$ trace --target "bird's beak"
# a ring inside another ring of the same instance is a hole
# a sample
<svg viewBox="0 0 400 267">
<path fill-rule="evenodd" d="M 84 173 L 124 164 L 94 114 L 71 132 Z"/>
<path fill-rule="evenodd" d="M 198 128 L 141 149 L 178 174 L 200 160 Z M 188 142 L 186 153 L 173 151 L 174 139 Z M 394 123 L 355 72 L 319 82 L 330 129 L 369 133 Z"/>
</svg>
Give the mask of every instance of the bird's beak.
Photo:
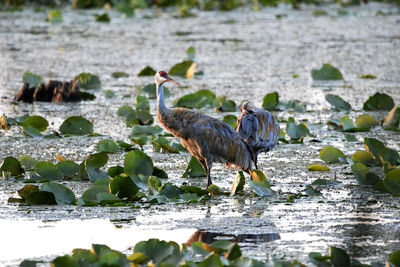
<svg viewBox="0 0 400 267">
<path fill-rule="evenodd" d="M 166 82 L 169 82 L 167 81 L 175 83 L 176 85 L 180 86 L 182 85 L 168 76 Z"/>
</svg>

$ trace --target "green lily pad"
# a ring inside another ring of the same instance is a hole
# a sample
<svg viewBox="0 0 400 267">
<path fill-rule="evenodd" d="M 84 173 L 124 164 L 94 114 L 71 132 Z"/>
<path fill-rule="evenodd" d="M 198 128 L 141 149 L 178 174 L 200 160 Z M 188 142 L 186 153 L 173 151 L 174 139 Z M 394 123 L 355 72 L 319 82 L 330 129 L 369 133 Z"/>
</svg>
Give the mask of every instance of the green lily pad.
<svg viewBox="0 0 400 267">
<path fill-rule="evenodd" d="M 135 9 L 129 4 L 125 4 L 121 3 L 117 5 L 116 5 L 115 9 L 119 12 L 125 15 L 125 16 L 130 18 L 134 16 L 134 11 Z"/>
<path fill-rule="evenodd" d="M 46 21 L 53 23 L 58 23 L 62 22 L 63 18 L 62 20 L 62 15 L 60 10 L 55 10 L 57 9 L 49 11 L 48 16 L 47 15 Z"/>
<path fill-rule="evenodd" d="M 186 53 L 188 59 L 192 61 L 196 60 L 195 59 L 196 52 L 194 47 L 193 46 L 189 46 L 191 47 L 187 48 Z"/>
<path fill-rule="evenodd" d="M 400 250 L 398 250 L 394 251 L 394 252 L 390 254 L 388 261 L 388 263 L 393 264 L 395 266 L 400 266 Z M 391 266 L 387 264 L 386 266 Z"/>
<path fill-rule="evenodd" d="M 43 137 L 43 136 L 40 132 L 39 130 L 34 127 L 30 125 L 26 125 L 28 126 L 24 126 L 22 127 L 24 134 L 25 134 L 32 137 Z"/>
<path fill-rule="evenodd" d="M 130 200 L 138 193 L 139 189 L 138 187 L 132 180 L 129 176 L 124 176 L 116 175 L 112 180 L 110 184 L 110 192 L 113 194 L 117 194 L 118 197 L 122 199 L 122 198 L 126 198 Z"/>
<path fill-rule="evenodd" d="M 329 248 L 329 254 L 331 262 L 334 266 L 349 266 L 351 265 L 350 258 L 346 252 L 342 249 L 331 246 Z"/>
<path fill-rule="evenodd" d="M 275 109 L 278 110 L 287 110 L 291 111 L 292 110 L 296 112 L 305 112 L 306 110 L 307 104 L 298 100 L 290 100 L 288 101 L 280 101 L 278 104 Z"/>
<path fill-rule="evenodd" d="M 379 178 L 376 174 L 372 173 L 367 166 L 361 163 L 354 163 L 351 167 L 351 169 L 357 180 L 359 184 L 366 185 L 373 185 L 377 183 L 380 179 Z"/>
<path fill-rule="evenodd" d="M 123 105 L 119 107 L 117 111 L 118 116 L 123 116 L 125 117 L 132 113 L 134 113 L 134 110 L 128 105 Z"/>
<path fill-rule="evenodd" d="M 342 126 L 343 130 L 349 132 L 353 132 L 357 131 L 357 127 L 353 121 L 350 117 L 346 115 L 346 116 L 341 117 L 339 121 L 341 126 Z"/>
<path fill-rule="evenodd" d="M 321 159 L 326 162 L 330 163 L 334 163 L 339 162 L 339 157 L 345 156 L 343 152 L 339 149 L 332 146 L 326 146 L 320 151 L 319 155 L 320 159 Z"/>
<path fill-rule="evenodd" d="M 371 154 L 366 151 L 357 151 L 351 156 L 351 160 L 355 163 L 362 163 L 368 166 L 373 166 L 377 163 L 376 162 L 372 157 Z"/>
<path fill-rule="evenodd" d="M 311 165 L 307 165 L 307 169 L 310 171 L 330 171 L 330 168 L 326 166 L 319 164 L 309 164 Z"/>
<path fill-rule="evenodd" d="M 153 124 L 154 120 L 153 116 L 148 112 L 150 111 L 135 111 L 131 113 L 126 117 L 126 124 L 128 127 L 132 127 L 137 124 L 140 125 L 149 125 Z"/>
<path fill-rule="evenodd" d="M 152 175 L 153 176 L 163 179 L 168 179 L 168 174 L 162 169 L 155 166 L 154 167 Z"/>
<path fill-rule="evenodd" d="M 87 159 L 84 162 L 84 166 L 86 170 L 88 178 L 93 182 L 104 178 L 108 178 L 108 174 L 100 169 L 102 167 L 107 163 L 108 159 L 108 157 L 106 153 L 102 152 L 98 153 L 97 153 L 89 155 Z"/>
<path fill-rule="evenodd" d="M 213 105 L 216 106 L 216 111 L 219 112 L 232 112 L 236 111 L 236 105 L 234 101 L 226 99 L 226 96 L 218 96 L 220 97 L 216 97 L 213 102 Z"/>
<path fill-rule="evenodd" d="M 35 128 L 41 132 L 46 130 L 49 124 L 47 120 L 44 118 L 40 116 L 28 116 L 22 124 L 22 126 L 31 126 Z"/>
<path fill-rule="evenodd" d="M 27 204 L 42 205 L 56 205 L 57 203 L 55 196 L 53 193 L 45 191 L 39 191 L 33 193 L 28 196 L 27 195 L 26 202 Z"/>
<path fill-rule="evenodd" d="M 96 146 L 98 152 L 114 153 L 118 151 L 119 151 L 119 145 L 114 141 L 110 139 L 104 139 L 100 141 L 99 141 Z"/>
<path fill-rule="evenodd" d="M 303 191 L 309 196 L 321 196 L 322 194 L 319 190 L 315 189 L 311 186 L 310 185 Z"/>
<path fill-rule="evenodd" d="M 212 91 L 205 89 L 198 91 L 194 93 L 185 95 L 175 101 L 174 105 L 178 107 L 193 108 L 201 108 L 207 105 L 211 105 L 216 97 L 214 93 Z"/>
<path fill-rule="evenodd" d="M 164 184 L 163 184 L 159 190 L 159 194 L 162 195 L 163 195 L 169 198 L 178 198 L 180 194 L 182 194 L 183 193 L 181 189 L 169 182 L 168 182 Z"/>
<path fill-rule="evenodd" d="M 341 183 L 335 180 L 326 179 L 322 178 L 319 178 L 314 181 L 313 181 L 312 185 L 337 185 Z"/>
<path fill-rule="evenodd" d="M 64 177 L 65 178 L 72 177 L 78 175 L 79 173 L 80 165 L 72 161 L 66 160 L 67 161 L 62 161 L 56 164 L 56 165 L 58 168 L 62 173 Z"/>
<path fill-rule="evenodd" d="M 97 202 L 97 194 L 104 192 L 105 192 L 109 193 L 109 186 L 107 185 L 94 185 L 83 193 L 81 198 L 86 202 Z"/>
<path fill-rule="evenodd" d="M 229 114 L 229 115 L 224 116 L 223 121 L 233 128 L 237 127 L 236 126 L 237 121 L 237 117 L 234 115 Z"/>
<path fill-rule="evenodd" d="M 345 134 L 345 140 L 348 142 L 356 142 L 358 141 L 357 137 L 352 134 Z"/>
<path fill-rule="evenodd" d="M 264 183 L 269 187 L 270 187 L 270 185 L 267 179 L 267 177 L 265 173 L 259 170 L 256 169 L 251 171 L 251 176 L 253 181 L 258 181 Z"/>
<path fill-rule="evenodd" d="M 307 136 L 313 136 L 305 124 L 301 123 L 297 125 L 293 117 L 290 117 L 287 122 L 286 127 L 286 131 L 292 139 L 297 140 L 303 137 L 303 138 Z"/>
<path fill-rule="evenodd" d="M 28 83 L 30 87 L 34 87 L 37 88 L 42 81 L 42 79 L 41 77 L 30 72 L 25 72 L 22 79 L 23 81 L 23 83 Z"/>
<path fill-rule="evenodd" d="M 161 127 L 157 126 L 139 125 L 134 125 L 131 132 L 131 136 L 134 137 L 142 135 L 157 135 L 161 133 L 163 131 Z"/>
<path fill-rule="evenodd" d="M 33 193 L 38 192 L 39 190 L 38 186 L 27 184 L 29 185 L 26 185 L 21 189 L 17 192 L 20 197 L 25 200 L 27 199 L 27 197 Z"/>
<path fill-rule="evenodd" d="M 231 190 L 230 195 L 231 196 L 235 195 L 240 192 L 243 192 L 244 187 L 245 183 L 245 177 L 243 173 L 243 171 L 238 171 L 240 172 L 237 172 L 234 182 L 233 182 Z"/>
<path fill-rule="evenodd" d="M 185 171 L 182 176 L 182 178 L 186 178 L 188 177 L 192 178 L 197 177 L 205 177 L 206 175 L 206 173 L 204 169 L 198 160 L 193 156 L 192 156 L 188 165 Z"/>
<path fill-rule="evenodd" d="M 35 164 L 34 169 L 41 178 L 46 179 L 50 181 L 53 181 L 63 179 L 63 174 L 56 165 L 50 162 L 46 161 L 42 161 Z"/>
<path fill-rule="evenodd" d="M 373 127 L 378 125 L 378 123 L 371 115 L 367 114 L 363 114 L 363 115 L 358 116 L 356 120 L 356 124 L 358 128 L 368 128 Z"/>
<path fill-rule="evenodd" d="M 156 73 L 156 71 L 152 68 L 149 66 L 147 66 L 139 72 L 137 76 L 154 76 Z"/>
<path fill-rule="evenodd" d="M 112 75 L 112 77 L 117 79 L 123 77 L 129 77 L 129 74 L 125 72 L 119 71 L 115 72 L 113 72 Z"/>
<path fill-rule="evenodd" d="M 142 90 L 143 93 L 147 94 L 148 98 L 151 99 L 155 99 L 156 97 L 156 87 L 155 83 L 150 83 L 152 84 L 148 84 L 143 87 Z M 169 89 L 165 86 L 163 86 L 164 90 L 164 95 L 166 98 L 171 96 L 171 93 Z"/>
<path fill-rule="evenodd" d="M 164 261 L 171 264 L 173 266 L 177 266 L 184 262 L 184 255 L 180 251 L 179 245 L 174 242 L 161 241 L 157 239 L 148 239 L 150 240 L 140 242 L 135 245 L 134 249 L 134 253 L 142 253 L 148 256 L 148 259 L 152 261 L 154 265 L 157 265 Z"/>
<path fill-rule="evenodd" d="M 210 184 L 212 185 L 209 185 L 207 189 L 210 194 L 214 196 L 223 195 L 224 195 L 224 193 L 221 188 L 214 184 Z"/>
<path fill-rule="evenodd" d="M 265 95 L 263 99 L 263 104 L 262 102 L 263 109 L 268 110 L 274 110 L 277 106 L 279 102 L 279 96 L 277 91 L 270 93 Z"/>
<path fill-rule="evenodd" d="M 313 80 L 343 80 L 343 76 L 341 72 L 335 67 L 329 64 L 323 64 L 322 68 L 318 70 L 319 69 L 312 69 L 311 74 Z"/>
<path fill-rule="evenodd" d="M 116 165 L 118 166 L 113 166 L 109 168 L 107 172 L 110 177 L 114 177 L 123 173 L 124 172 L 124 168 L 122 166 Z"/>
<path fill-rule="evenodd" d="M 12 175 L 10 176 L 15 176 L 22 175 L 24 172 L 20 162 L 15 158 L 11 156 L 5 157 L 0 168 L 0 173 L 9 173 Z"/>
<path fill-rule="evenodd" d="M 101 204 L 110 204 L 121 201 L 122 200 L 115 195 L 108 192 L 101 192 L 96 195 L 96 201 Z"/>
<path fill-rule="evenodd" d="M 395 106 L 392 97 L 384 93 L 379 93 L 377 92 L 366 101 L 363 106 L 363 109 L 367 111 L 380 110 L 390 110 Z"/>
<path fill-rule="evenodd" d="M 202 200 L 203 198 L 203 197 L 193 193 L 184 193 L 179 196 L 182 201 L 186 203 L 196 203 Z"/>
<path fill-rule="evenodd" d="M 73 192 L 69 189 L 63 185 L 55 182 L 47 182 L 49 183 L 44 183 L 41 188 L 42 191 L 45 191 L 53 193 L 57 202 L 57 204 L 61 205 L 66 204 L 70 204 L 74 203 L 75 200 L 75 196 Z"/>
<path fill-rule="evenodd" d="M 150 105 L 148 100 L 147 97 L 138 95 L 136 99 L 136 110 L 141 111 L 149 111 L 150 109 Z"/>
<path fill-rule="evenodd" d="M 347 102 L 345 101 L 339 96 L 331 94 L 327 94 L 325 97 L 326 100 L 331 104 L 334 109 L 339 110 L 351 110 L 351 105 Z"/>
<path fill-rule="evenodd" d="M 275 193 L 270 187 L 269 183 L 264 181 L 252 180 L 254 181 L 250 181 L 249 184 L 251 188 L 258 196 L 263 197 L 267 197 L 275 195 Z"/>
<path fill-rule="evenodd" d="M 377 77 L 375 75 L 371 74 L 364 74 L 360 75 L 360 78 L 365 79 L 376 79 Z"/>
<path fill-rule="evenodd" d="M 169 75 L 179 76 L 184 77 L 190 78 L 192 76 L 190 72 L 195 68 L 196 64 L 194 61 L 190 60 L 188 60 L 178 63 L 171 67 L 169 71 L 168 70 Z"/>
<path fill-rule="evenodd" d="M 167 139 L 163 137 L 159 137 L 159 138 L 150 141 L 153 146 L 154 151 L 161 153 L 179 153 L 179 150 L 175 148 L 172 147 Z"/>
<path fill-rule="evenodd" d="M 145 176 L 150 176 L 153 172 L 154 165 L 152 160 L 147 154 L 143 152 L 138 150 L 134 150 L 127 153 L 125 157 L 124 164 L 124 168 L 125 172 L 129 175 L 136 175 L 141 174 Z"/>
<path fill-rule="evenodd" d="M 79 82 L 81 87 L 85 89 L 97 89 L 101 88 L 101 82 L 98 76 L 90 73 L 83 73 L 85 72 L 81 73 L 75 77 Z"/>
<path fill-rule="evenodd" d="M 324 10 L 320 9 L 315 9 L 312 11 L 312 15 L 315 16 L 327 16 L 328 14 L 328 12 Z"/>
<path fill-rule="evenodd" d="M 387 173 L 383 182 L 386 189 L 393 194 L 400 194 L 400 169 L 398 168 L 392 170 Z"/>
<path fill-rule="evenodd" d="M 110 22 L 110 18 L 108 14 L 106 13 L 102 13 L 104 14 L 95 14 L 94 17 L 95 15 L 95 20 L 98 22 L 108 23 Z"/>
<path fill-rule="evenodd" d="M 61 124 L 59 131 L 63 134 L 78 135 L 84 135 L 93 133 L 93 125 L 90 121 L 86 119 L 81 116 L 72 116 L 68 118 Z"/>
<path fill-rule="evenodd" d="M 34 165 L 39 162 L 39 161 L 27 155 L 21 155 L 18 160 L 25 169 L 30 170 L 28 169 L 33 169 Z"/>
<path fill-rule="evenodd" d="M 399 155 L 397 151 L 389 148 L 386 148 L 384 144 L 382 142 L 375 138 L 364 138 L 364 144 L 367 150 L 372 156 L 380 165 L 384 165 L 384 163 L 390 163 L 390 165 L 397 165 L 400 163 L 400 159 Z"/>
<path fill-rule="evenodd" d="M 80 92 L 80 96 L 82 101 L 88 101 L 96 99 L 96 96 L 93 94 L 87 92 L 81 91 Z"/>
<path fill-rule="evenodd" d="M 385 129 L 396 129 L 396 130 L 400 128 L 400 105 L 398 105 L 392 108 L 392 109 L 385 117 L 382 124 Z"/>
</svg>

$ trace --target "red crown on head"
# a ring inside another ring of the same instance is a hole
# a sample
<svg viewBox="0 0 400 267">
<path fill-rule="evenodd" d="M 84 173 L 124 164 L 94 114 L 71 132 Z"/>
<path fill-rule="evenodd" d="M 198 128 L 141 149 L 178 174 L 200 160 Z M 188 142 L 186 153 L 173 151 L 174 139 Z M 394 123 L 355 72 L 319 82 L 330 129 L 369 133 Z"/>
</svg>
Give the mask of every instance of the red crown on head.
<svg viewBox="0 0 400 267">
<path fill-rule="evenodd" d="M 160 71 L 158 72 L 160 76 L 166 78 L 167 77 L 167 73 L 164 71 Z"/>
</svg>

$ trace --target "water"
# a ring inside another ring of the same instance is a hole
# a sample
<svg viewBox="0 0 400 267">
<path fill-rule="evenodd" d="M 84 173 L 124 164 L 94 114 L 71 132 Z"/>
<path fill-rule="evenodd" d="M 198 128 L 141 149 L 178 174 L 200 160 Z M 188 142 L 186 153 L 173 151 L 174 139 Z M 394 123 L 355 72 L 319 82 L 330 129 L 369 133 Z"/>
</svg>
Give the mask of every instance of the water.
<svg viewBox="0 0 400 267">
<path fill-rule="evenodd" d="M 313 251 L 326 253 L 329 245 L 342 247 L 363 263 L 384 262 L 392 251 L 400 248 L 399 199 L 385 194 L 379 194 L 370 187 L 358 185 L 347 164 L 329 164 L 331 172 L 315 173 L 307 171 L 306 165 L 319 162 L 318 151 L 326 145 L 334 145 L 348 155 L 364 148 L 363 137 L 375 137 L 399 151 L 400 133 L 383 131 L 379 126 L 366 133 L 355 133 L 359 142 L 345 142 L 343 133 L 329 129 L 325 122 L 331 117 L 340 118 L 345 112 L 332 112 L 324 98 L 327 93 L 340 95 L 358 110 L 370 95 L 377 91 L 388 93 L 400 104 L 400 49 L 400 17 L 396 6 L 371 3 L 360 7 L 348 7 L 349 16 L 337 17 L 338 5 L 323 6 L 330 16 L 316 17 L 311 15 L 314 6 L 306 7 L 299 11 L 284 5 L 255 12 L 244 8 L 231 12 L 199 12 L 197 17 L 173 20 L 170 14 L 154 10 L 138 11 L 133 19 L 127 19 L 110 10 L 111 24 L 95 23 L 93 14 L 103 12 L 99 10 L 81 11 L 62 9 L 64 23 L 53 25 L 45 22 L 46 13 L 27 10 L 20 13 L 0 13 L 0 112 L 12 117 L 28 114 L 42 115 L 50 122 L 49 129 L 57 130 L 66 117 L 79 114 L 93 121 L 95 131 L 104 135 L 100 137 L 72 137 L 60 139 L 37 139 L 25 137 L 17 126 L 0 134 L 0 157 L 29 155 L 39 160 L 55 160 L 56 153 L 79 163 L 88 155 L 96 151 L 96 142 L 105 138 L 128 141 L 130 130 L 115 112 L 122 104 L 135 104 L 136 88 L 154 81 L 152 77 L 137 78 L 136 74 L 148 64 L 156 69 L 168 69 L 185 58 L 185 50 L 190 46 L 195 46 L 197 67 L 205 73 L 191 80 L 175 77 L 185 88 L 169 87 L 173 96 L 167 99 L 167 106 L 177 97 L 201 89 L 210 89 L 218 95 L 226 95 L 237 103 L 249 98 L 259 106 L 266 92 L 278 91 L 281 100 L 298 99 L 307 103 L 308 113 L 277 112 L 277 117 L 285 119 L 292 115 L 297 120 L 306 119 L 311 131 L 323 142 L 287 145 L 281 144 L 268 154 L 259 156 L 259 168 L 266 172 L 274 190 L 281 192 L 276 200 L 253 197 L 247 184 L 244 197 L 215 197 L 206 203 L 190 204 L 141 205 L 134 207 L 27 206 L 6 203 L 24 184 L 13 181 L 0 181 L 0 235 L 7 237 L 1 248 L 0 264 L 17 265 L 24 257 L 48 261 L 77 247 L 90 248 L 90 243 L 103 243 L 129 254 L 137 241 L 154 237 L 184 243 L 200 235 L 206 238 L 229 239 L 239 242 L 245 255 L 260 259 L 268 255 L 282 253 L 307 263 L 307 253 Z M 97 100 L 73 104 L 38 103 L 13 105 L 11 101 L 21 85 L 22 75 L 27 70 L 48 79 L 68 80 L 81 72 L 91 72 L 100 76 L 104 90 L 94 91 Z M 153 159 L 155 165 L 166 170 L 171 182 L 179 185 L 185 182 L 205 186 L 206 178 L 188 179 L 180 178 L 191 156 L 187 154 L 172 155 L 155 153 L 149 144 L 144 149 Z M 287 194 L 301 192 L 317 178 L 336 178 L 341 185 L 322 187 L 323 196 L 297 198 L 292 204 L 286 201 Z M 331 63 L 343 72 L 346 81 L 328 83 L 312 83 L 310 69 L 321 67 L 323 63 Z M 216 163 L 212 170 L 213 182 L 229 191 L 236 172 Z M 91 185 L 86 182 L 65 182 L 78 197 Z M 107 166 L 123 164 L 124 152 L 111 155 Z M 131 76 L 114 80 L 110 74 L 115 71 L 125 71 Z M 362 80 L 357 76 L 368 73 L 376 75 L 377 80 Z M 116 98 L 105 99 L 104 89 L 114 90 Z M 375 16 L 378 10 L 395 12 L 391 16 Z M 207 109 L 201 111 L 221 119 L 223 115 Z M 387 112 L 371 112 L 377 120 L 382 119 Z M 349 115 L 353 119 L 364 112 L 351 111 Z M 151 112 L 155 115 L 155 101 L 151 100 Z M 281 20 L 275 17 L 279 14 L 287 14 Z M 300 78 L 293 79 L 295 72 Z"/>
</svg>

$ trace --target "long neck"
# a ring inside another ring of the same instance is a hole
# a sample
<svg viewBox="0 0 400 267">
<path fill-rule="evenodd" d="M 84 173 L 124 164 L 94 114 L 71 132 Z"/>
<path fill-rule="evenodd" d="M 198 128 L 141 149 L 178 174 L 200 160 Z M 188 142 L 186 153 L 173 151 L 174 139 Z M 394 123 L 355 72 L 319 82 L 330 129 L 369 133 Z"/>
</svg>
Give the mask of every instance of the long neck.
<svg viewBox="0 0 400 267">
<path fill-rule="evenodd" d="M 170 111 L 166 106 L 164 100 L 164 93 L 163 84 L 158 84 L 156 85 L 157 101 L 157 114 L 163 115 L 169 113 Z"/>
</svg>

